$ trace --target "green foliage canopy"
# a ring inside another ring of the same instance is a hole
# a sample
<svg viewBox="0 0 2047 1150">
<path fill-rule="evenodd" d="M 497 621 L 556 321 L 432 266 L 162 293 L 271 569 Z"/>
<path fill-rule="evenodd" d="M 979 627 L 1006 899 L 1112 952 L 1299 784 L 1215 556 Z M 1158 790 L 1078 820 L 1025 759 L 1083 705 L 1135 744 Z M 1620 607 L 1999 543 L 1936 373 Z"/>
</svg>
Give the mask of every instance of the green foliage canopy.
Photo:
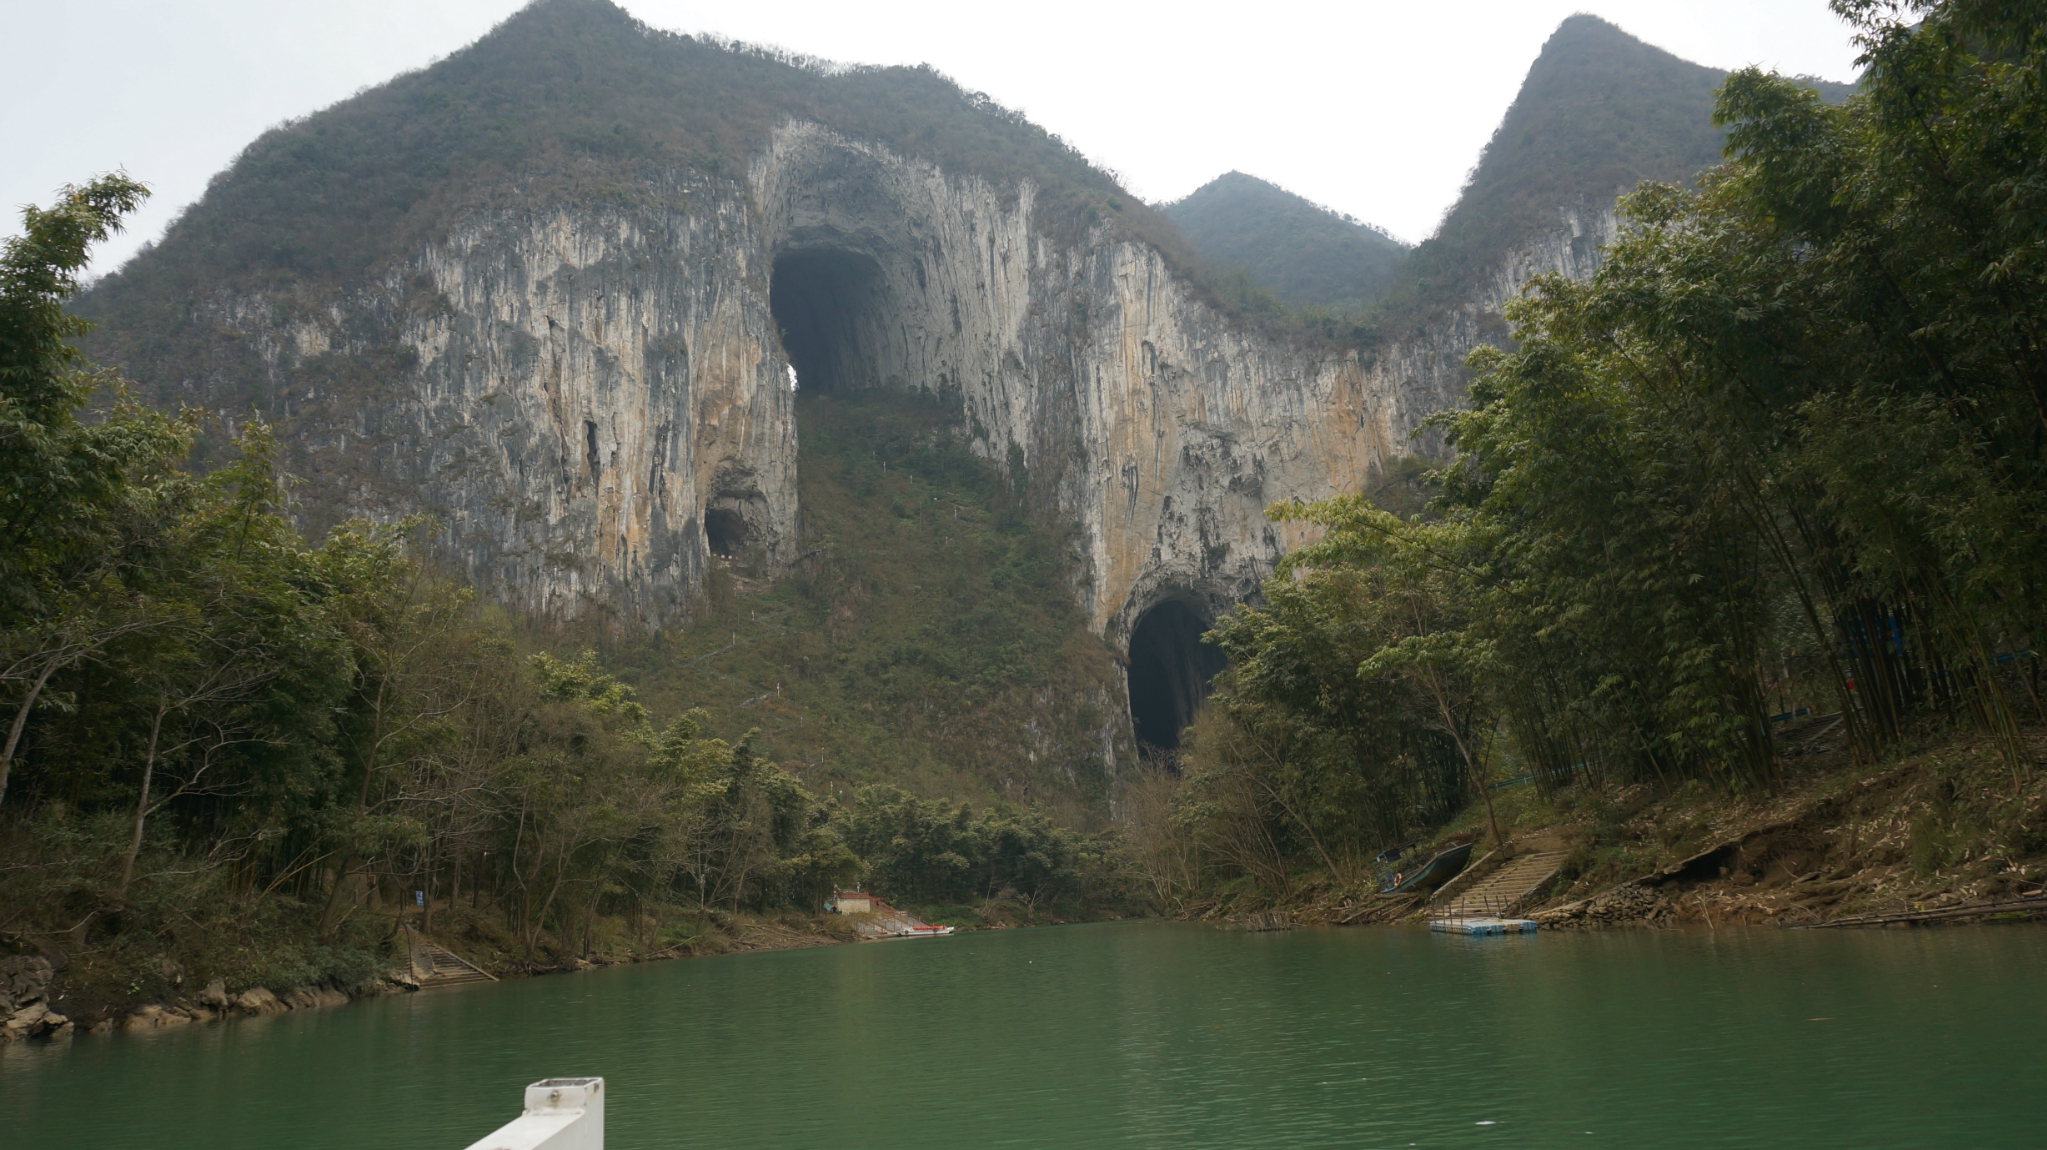
<svg viewBox="0 0 2047 1150">
<path fill-rule="evenodd" d="M 1774 787 L 1784 770 L 1775 724 L 1799 712 L 1838 711 L 1856 754 L 1870 762 L 1916 730 L 1953 724 L 1977 727 L 2000 745 L 2017 783 L 2034 768 L 2018 723 L 2045 718 L 2037 652 L 2047 631 L 2047 391 L 2047 26 L 2030 7 L 1980 0 L 1903 6 L 1846 0 L 1837 7 L 1860 26 L 1868 71 L 1862 92 L 1834 106 L 1803 84 L 1750 69 L 1729 76 L 1716 103 L 1728 160 L 1691 187 L 1649 184 L 1623 202 L 1627 229 L 1589 281 L 1541 277 L 1507 310 L 1517 345 L 1474 352 L 1470 407 L 1433 420 L 1458 451 L 1428 515 L 1394 516 L 1352 496 L 1271 512 L 1324 527 L 1323 542 L 1296 553 L 1266 587 L 1266 605 L 1240 611 L 1216 629 L 1236 665 L 1210 720 L 1217 732 L 1195 740 L 1186 817 L 1241 871 L 1272 887 L 1290 858 L 1312 857 L 1308 832 L 1347 842 L 1313 812 L 1340 808 L 1356 777 L 1381 780 L 1366 797 L 1389 838 L 1439 767 L 1385 753 L 1430 732 L 1509 763 L 1547 791 L 1586 779 L 1668 785 L 1699 779 L 1738 792 Z M 1328 730 L 1350 715 L 1365 716 L 1379 747 L 1353 735 L 1341 774 L 1305 744 L 1257 757 L 1224 752 L 1265 730 Z M 1272 801 L 1228 806 L 1232 792 Z"/>
</svg>

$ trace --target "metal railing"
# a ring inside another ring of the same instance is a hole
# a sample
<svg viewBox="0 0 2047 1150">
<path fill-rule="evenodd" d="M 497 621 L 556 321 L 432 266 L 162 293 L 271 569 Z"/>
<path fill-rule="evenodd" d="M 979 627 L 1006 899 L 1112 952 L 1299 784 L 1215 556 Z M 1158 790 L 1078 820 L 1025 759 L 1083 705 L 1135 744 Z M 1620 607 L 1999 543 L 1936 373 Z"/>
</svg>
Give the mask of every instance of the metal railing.
<svg viewBox="0 0 2047 1150">
<path fill-rule="evenodd" d="M 1505 918 L 1520 899 L 1491 894 L 1465 894 L 1452 901 L 1446 908 L 1442 917 L 1453 919 L 1488 917 Z"/>
</svg>

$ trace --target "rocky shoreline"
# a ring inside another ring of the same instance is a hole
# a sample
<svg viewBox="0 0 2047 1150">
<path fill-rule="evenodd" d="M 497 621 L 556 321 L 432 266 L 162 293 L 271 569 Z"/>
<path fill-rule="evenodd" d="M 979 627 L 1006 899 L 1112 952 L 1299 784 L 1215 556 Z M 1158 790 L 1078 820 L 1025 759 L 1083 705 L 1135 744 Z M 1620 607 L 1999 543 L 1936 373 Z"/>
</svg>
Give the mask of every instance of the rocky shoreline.
<svg viewBox="0 0 2047 1150">
<path fill-rule="evenodd" d="M 357 998 L 419 989 L 419 984 L 396 972 L 350 991 L 329 987 L 298 987 L 279 993 L 259 986 L 231 994 L 222 979 L 214 979 L 193 996 L 180 996 L 171 1001 L 146 1003 L 121 1011 L 96 1011 L 75 1020 L 60 1011 L 51 996 L 56 972 L 49 960 L 36 955 L 0 957 L 0 1045 L 34 1039 L 64 1039 L 74 1034 L 169 1028 L 236 1017 L 258 1016 L 339 1006 Z"/>
<path fill-rule="evenodd" d="M 75 1035 L 149 1030 L 336 1007 L 359 999 L 415 992 L 436 985 L 430 968 L 401 966 L 356 987 L 308 986 L 276 991 L 260 986 L 232 993 L 218 977 L 195 993 L 164 1000 L 96 1009 L 72 1017 L 59 1009 L 59 973 L 48 959 L 38 956 L 0 956 L 0 1047 L 28 1040 L 65 1040 Z M 741 925 L 718 949 L 693 950 L 670 949 L 634 955 L 608 955 L 599 960 L 578 957 L 554 966 L 526 965 L 502 974 L 525 977 L 580 972 L 610 966 L 732 953 L 747 953 L 838 945 L 859 939 L 815 924 L 811 930 L 796 929 L 784 921 Z"/>
</svg>

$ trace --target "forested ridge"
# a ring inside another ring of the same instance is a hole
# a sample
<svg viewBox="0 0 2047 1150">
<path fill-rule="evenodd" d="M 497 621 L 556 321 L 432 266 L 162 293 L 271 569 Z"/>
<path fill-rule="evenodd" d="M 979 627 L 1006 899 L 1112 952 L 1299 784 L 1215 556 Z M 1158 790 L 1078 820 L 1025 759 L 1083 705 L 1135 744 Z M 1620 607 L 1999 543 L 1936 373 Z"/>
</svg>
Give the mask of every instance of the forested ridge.
<svg viewBox="0 0 2047 1150">
<path fill-rule="evenodd" d="M 1573 210 L 1589 221 L 1640 180 L 1681 182 L 1717 164 L 1725 137 L 1713 117 L 1714 98 L 1727 73 L 1680 59 L 1595 16 L 1580 13 L 1565 20 L 1546 42 L 1437 232 L 1410 249 L 1337 214 L 1243 173 L 1230 173 L 1162 209 L 1209 268 L 1209 276 L 1240 311 L 1274 317 L 1290 314 L 1297 329 L 1366 346 L 1427 330 L 1483 293 L 1513 253 L 1566 227 L 1562 211 Z M 1831 103 L 1845 99 L 1853 86 L 1799 76 Z M 1587 256 L 1597 238 L 1580 236 Z"/>
<path fill-rule="evenodd" d="M 1416 247 L 1382 306 L 1383 322 L 1395 331 L 1440 318 L 1440 311 L 1466 302 L 1511 250 L 1561 227 L 1560 209 L 1597 214 L 1640 180 L 1683 182 L 1717 163 L 1723 139 L 1713 117 L 1715 93 L 1727 74 L 1684 60 L 1638 40 L 1599 18 L 1581 14 L 1565 20 L 1544 46 L 1455 203 L 1434 234 Z"/>
</svg>

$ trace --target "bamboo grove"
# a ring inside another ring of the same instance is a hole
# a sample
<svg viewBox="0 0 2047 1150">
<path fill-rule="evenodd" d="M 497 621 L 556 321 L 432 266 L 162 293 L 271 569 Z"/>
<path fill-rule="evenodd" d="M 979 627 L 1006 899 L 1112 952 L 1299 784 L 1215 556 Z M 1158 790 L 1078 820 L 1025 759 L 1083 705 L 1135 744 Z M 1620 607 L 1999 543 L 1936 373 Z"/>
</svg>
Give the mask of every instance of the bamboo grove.
<svg viewBox="0 0 2047 1150">
<path fill-rule="evenodd" d="M 1151 820 L 1178 829 L 1211 865 L 1283 889 L 1291 864 L 1354 880 L 1372 854 L 1488 794 L 1483 780 L 1527 776 L 1548 794 L 1577 783 L 1701 784 L 1760 793 L 1783 779 L 1778 731 L 1791 717 L 1839 712 L 1854 756 L 1868 763 L 1939 727 L 1979 730 L 1996 742 L 2017 786 L 2033 770 L 2022 729 L 2043 721 L 2039 657 L 2047 599 L 2047 24 L 2037 6 L 1988 0 L 1901 6 L 1844 0 L 1836 8 L 1859 26 L 1867 74 L 1845 106 L 1753 68 L 1730 75 L 1717 100 L 1728 158 L 1689 187 L 1645 185 L 1623 201 L 1624 233 L 1588 282 L 1542 277 L 1508 308 L 1514 345 L 1475 353 L 1469 406 L 1431 421 L 1454 449 L 1426 513 L 1398 514 L 1361 495 L 1272 508 L 1272 516 L 1323 527 L 1323 540 L 1287 557 L 1256 608 L 1241 608 L 1213 632 L 1233 664 L 1184 758 L 1186 789 Z"/>
</svg>

